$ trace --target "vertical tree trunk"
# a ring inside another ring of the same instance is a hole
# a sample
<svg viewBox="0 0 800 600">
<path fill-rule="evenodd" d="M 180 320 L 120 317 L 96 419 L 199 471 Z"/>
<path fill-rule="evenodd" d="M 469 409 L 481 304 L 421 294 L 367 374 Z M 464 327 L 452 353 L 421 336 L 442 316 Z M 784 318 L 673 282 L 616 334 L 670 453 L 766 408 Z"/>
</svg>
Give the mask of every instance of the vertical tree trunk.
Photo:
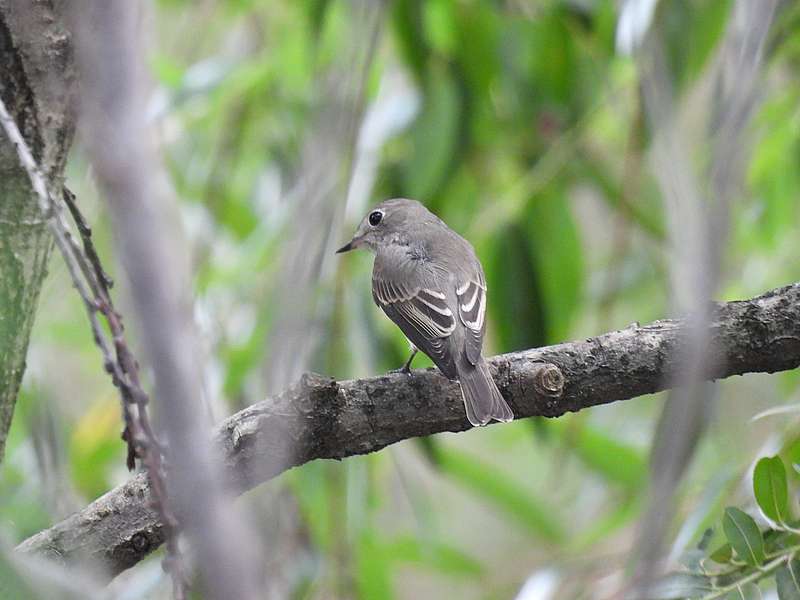
<svg viewBox="0 0 800 600">
<path fill-rule="evenodd" d="M 60 3 L 50 0 L 0 0 L 0 97 L 17 123 L 52 188 L 61 190 L 66 156 L 73 139 L 74 125 L 74 75 L 71 42 L 59 10 Z M 39 295 L 52 245 L 51 237 L 33 194 L 27 174 L 21 167 L 15 149 L 0 130 L 0 461 L 3 456 L 20 384 L 24 371 L 29 338 Z"/>
</svg>

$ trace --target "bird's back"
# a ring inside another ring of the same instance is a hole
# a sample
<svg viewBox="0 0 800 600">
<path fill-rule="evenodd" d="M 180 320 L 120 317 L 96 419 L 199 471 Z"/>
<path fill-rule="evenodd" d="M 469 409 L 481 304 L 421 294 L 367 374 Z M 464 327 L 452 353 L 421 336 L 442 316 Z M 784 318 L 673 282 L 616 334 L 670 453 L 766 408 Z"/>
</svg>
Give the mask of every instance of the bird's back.
<svg viewBox="0 0 800 600">
<path fill-rule="evenodd" d="M 418 220 L 408 231 L 407 243 L 388 245 L 377 250 L 373 270 L 373 297 L 377 305 L 398 325 L 409 340 L 428 355 L 445 375 L 452 379 L 457 377 L 459 363 L 465 363 L 465 328 L 459 317 L 457 290 L 459 283 L 470 280 L 483 281 L 482 271 L 471 244 L 426 210 L 428 218 Z M 442 298 L 428 296 L 428 300 L 440 303 L 449 310 L 446 317 L 429 306 L 421 306 L 429 317 L 451 325 L 445 335 L 426 333 L 407 319 L 401 302 L 386 302 L 387 299 L 412 298 L 425 289 Z"/>
</svg>

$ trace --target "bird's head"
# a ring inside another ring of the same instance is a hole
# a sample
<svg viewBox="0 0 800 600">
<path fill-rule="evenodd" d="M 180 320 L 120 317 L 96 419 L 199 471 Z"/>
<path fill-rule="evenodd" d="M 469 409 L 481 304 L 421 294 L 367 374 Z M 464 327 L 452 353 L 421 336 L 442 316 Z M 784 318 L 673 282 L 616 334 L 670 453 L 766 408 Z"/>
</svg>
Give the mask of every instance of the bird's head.
<svg viewBox="0 0 800 600">
<path fill-rule="evenodd" d="M 395 243 L 407 243 L 409 234 L 416 225 L 421 225 L 435 217 L 421 204 L 415 200 L 403 199 L 391 199 L 383 202 L 371 209 L 361 221 L 352 240 L 336 251 L 338 253 L 346 252 L 363 246 L 375 253 L 380 246 Z"/>
</svg>

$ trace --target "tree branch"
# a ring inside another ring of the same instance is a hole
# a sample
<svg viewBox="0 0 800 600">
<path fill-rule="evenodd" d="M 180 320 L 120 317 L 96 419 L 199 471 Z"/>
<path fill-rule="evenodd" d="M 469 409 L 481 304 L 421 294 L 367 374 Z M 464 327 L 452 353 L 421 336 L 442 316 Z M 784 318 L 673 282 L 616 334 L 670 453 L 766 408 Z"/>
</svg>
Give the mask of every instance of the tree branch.
<svg viewBox="0 0 800 600">
<path fill-rule="evenodd" d="M 391 374 L 361 380 L 339 381 L 309 373 L 287 391 L 238 412 L 219 425 L 215 438 L 224 455 L 226 475 L 239 492 L 246 491 L 290 468 L 320 458 L 336 459 L 373 452 L 404 439 L 447 431 L 456 432 L 468 429 L 458 386 L 432 369 L 407 375 Z M 687 319 L 657 321 L 644 326 L 635 325 L 586 340 L 501 355 L 490 359 L 495 379 L 517 418 L 536 416 L 553 417 L 601 404 L 633 398 L 665 389 L 678 363 L 676 352 L 685 340 Z M 16 549 L 20 552 L 40 554 L 66 564 L 86 558 L 102 563 L 111 577 L 137 563 L 162 543 L 165 535 L 156 513 L 150 506 L 150 491 L 144 474 L 140 474 L 60 523 L 27 539 Z M 800 367 L 800 282 L 745 301 L 714 304 L 709 327 L 713 360 L 704 376 L 711 380 L 752 372 L 772 373 Z M 294 448 L 276 444 L 275 440 L 294 440 Z"/>
<path fill-rule="evenodd" d="M 71 39 L 60 18 L 60 9 L 51 2 L 30 2 L 22 0 L 0 0 L 0 100 L 5 104 L 10 119 L 30 148 L 47 182 L 54 185 L 61 184 L 66 156 L 73 140 L 74 118 L 74 74 Z M 12 419 L 20 384 L 25 370 L 29 337 L 34 320 L 39 293 L 44 279 L 53 242 L 27 173 L 20 163 L 16 147 L 0 128 L 0 306 L 2 310 L 0 321 L 0 462 L 2 462 L 6 438 Z"/>
</svg>

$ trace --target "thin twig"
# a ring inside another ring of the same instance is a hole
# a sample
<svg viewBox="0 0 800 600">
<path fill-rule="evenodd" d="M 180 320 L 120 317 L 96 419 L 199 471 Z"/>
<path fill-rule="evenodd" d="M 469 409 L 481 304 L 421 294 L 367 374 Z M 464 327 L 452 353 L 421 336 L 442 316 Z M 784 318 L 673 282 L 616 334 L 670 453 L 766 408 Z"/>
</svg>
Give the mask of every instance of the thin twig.
<svg viewBox="0 0 800 600">
<path fill-rule="evenodd" d="M 68 208 L 81 236 L 86 254 L 91 263 L 106 294 L 108 294 L 114 283 L 111 277 L 107 275 L 102 266 L 101 262 L 92 242 L 92 231 L 76 204 L 75 199 L 75 195 L 65 187 L 63 193 L 63 199 Z"/>
<path fill-rule="evenodd" d="M 178 600 L 186 598 L 186 579 L 177 541 L 178 520 L 169 509 L 166 490 L 162 449 L 151 427 L 147 410 L 149 398 L 139 382 L 138 365 L 125 339 L 121 315 L 116 311 L 109 291 L 113 283 L 104 270 L 91 239 L 91 231 L 75 203 L 73 194 L 64 188 L 62 194 L 52 194 L 43 175 L 17 125 L 0 98 L 0 123 L 9 140 L 16 149 L 20 163 L 28 175 L 41 211 L 54 237 L 57 246 L 64 260 L 73 283 L 83 302 L 90 322 L 94 340 L 101 352 L 105 369 L 120 392 L 124 427 L 122 438 L 127 444 L 127 468 L 132 471 L 135 467 L 135 459 L 139 458 L 147 470 L 152 490 L 153 503 L 166 528 L 167 555 L 165 565 L 173 580 L 174 597 Z M 82 238 L 83 248 L 77 243 L 64 216 L 64 203 L 68 208 Z M 112 343 L 108 340 L 97 315 L 98 311 L 104 316 L 112 336 Z"/>
<path fill-rule="evenodd" d="M 791 561 L 797 550 L 791 552 L 782 554 L 776 559 L 757 569 L 748 575 L 728 585 L 703 596 L 700 600 L 714 600 L 722 597 L 743 585 L 756 582 L 765 577 L 782 565 Z"/>
</svg>

